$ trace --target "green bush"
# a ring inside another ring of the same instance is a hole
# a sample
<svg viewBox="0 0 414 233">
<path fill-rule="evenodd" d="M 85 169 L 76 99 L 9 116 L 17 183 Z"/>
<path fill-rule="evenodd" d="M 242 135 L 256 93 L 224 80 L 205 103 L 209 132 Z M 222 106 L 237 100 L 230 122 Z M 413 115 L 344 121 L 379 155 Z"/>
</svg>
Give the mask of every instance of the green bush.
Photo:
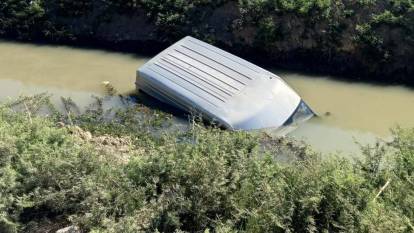
<svg viewBox="0 0 414 233">
<path fill-rule="evenodd" d="M 12 36 L 18 38 L 32 38 L 36 34 L 38 34 L 37 30 L 42 30 L 43 24 L 43 19 L 45 11 L 42 5 L 42 0 L 29 1 L 15 0 L 5 0 L 0 2 L 0 35 Z"/>
<path fill-rule="evenodd" d="M 49 10 L 47 11 L 56 11 L 53 13 L 62 17 L 66 17 L 69 18 L 86 16 L 92 9 L 93 5 L 93 1 L 87 0 L 75 0 L 77 1 L 69 0 L 41 0 L 45 3 L 42 4 Z"/>
<path fill-rule="evenodd" d="M 409 61 L 414 60 L 414 4 L 412 0 L 224 0 L 198 0 L 192 1 L 176 0 L 4 0 L 0 2 L 0 36 L 14 39 L 69 43 L 98 44 L 105 46 L 138 51 L 148 50 L 147 43 L 158 45 L 169 44 L 187 35 L 191 35 L 211 43 L 215 43 L 237 52 L 287 67 L 301 67 L 313 70 L 348 75 L 353 78 L 410 84 L 414 83 L 412 78 L 414 70 Z M 153 50 L 159 49 L 159 46 L 154 46 Z"/>
<path fill-rule="evenodd" d="M 390 144 L 364 148 L 365 157 L 355 162 L 339 157 L 323 158 L 307 150 L 305 155 L 287 162 L 279 162 L 277 152 L 271 148 L 263 149 L 262 136 L 243 132 L 231 132 L 211 127 L 204 127 L 194 122 L 186 132 L 164 131 L 157 121 L 168 121 L 169 117 L 136 105 L 123 110 L 118 110 L 114 118 L 102 117 L 109 113 L 99 107 L 100 99 L 86 113 L 69 117 L 70 101 L 66 100 L 66 114 L 55 112 L 44 95 L 35 98 L 24 98 L 17 102 L 0 108 L 0 231 L 5 232 L 35 231 L 47 222 L 78 225 L 87 232 L 210 232 L 413 232 L 414 129 L 396 129 L 394 141 Z M 93 133 L 92 137 L 130 137 L 132 142 L 132 148 L 126 155 L 116 150 L 105 150 L 105 144 L 88 141 L 72 132 L 74 123 Z M 45 118 L 36 117 L 36 110 L 44 111 L 46 107 L 55 113 Z M 22 112 L 17 111 L 22 104 L 26 105 Z M 62 121 L 70 125 L 62 127 Z"/>
</svg>

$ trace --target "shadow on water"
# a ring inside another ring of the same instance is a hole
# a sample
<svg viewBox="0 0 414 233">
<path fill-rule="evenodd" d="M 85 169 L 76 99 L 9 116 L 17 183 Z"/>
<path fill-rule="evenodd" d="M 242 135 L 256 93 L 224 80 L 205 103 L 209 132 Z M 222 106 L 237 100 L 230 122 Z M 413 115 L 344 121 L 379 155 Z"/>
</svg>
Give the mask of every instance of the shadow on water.
<svg viewBox="0 0 414 233">
<path fill-rule="evenodd" d="M 325 73 L 312 71 L 304 72 L 299 70 L 295 70 L 280 68 L 273 66 L 265 66 L 265 68 L 278 75 L 279 77 L 284 78 L 287 76 L 305 76 L 310 79 L 324 79 L 328 81 L 339 82 L 344 84 L 355 85 L 360 85 L 375 86 L 381 88 L 394 87 L 398 87 L 406 89 L 414 92 L 414 85 L 410 85 L 402 83 L 394 82 L 386 82 L 374 79 L 376 78 L 369 79 L 365 77 L 338 75 L 333 76 Z"/>
<path fill-rule="evenodd" d="M 61 47 L 71 49 L 81 49 L 87 51 L 94 51 L 114 53 L 129 55 L 138 58 L 147 57 L 151 57 L 155 55 L 163 50 L 171 44 L 154 41 L 142 41 L 138 42 L 134 41 L 125 41 L 121 43 L 111 43 L 100 41 L 81 40 L 73 41 L 63 41 L 57 42 L 52 41 L 36 40 L 27 41 L 23 40 L 18 40 L 10 38 L 0 38 L 0 43 L 12 43 L 16 44 L 32 46 L 41 47 Z"/>
<path fill-rule="evenodd" d="M 143 105 L 145 106 L 152 109 L 161 111 L 182 119 L 187 119 L 190 117 L 188 113 L 184 111 L 167 104 L 164 103 L 149 95 L 144 92 L 140 91 L 132 91 L 126 94 L 134 103 L 144 104 Z"/>
</svg>

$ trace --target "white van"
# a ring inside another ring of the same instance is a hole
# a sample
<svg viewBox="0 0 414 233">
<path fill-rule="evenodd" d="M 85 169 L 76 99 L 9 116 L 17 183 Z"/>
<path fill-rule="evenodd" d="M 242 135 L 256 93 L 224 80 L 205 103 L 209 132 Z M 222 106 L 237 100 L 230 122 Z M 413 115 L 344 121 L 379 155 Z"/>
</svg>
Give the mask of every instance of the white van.
<svg viewBox="0 0 414 233">
<path fill-rule="evenodd" d="M 240 58 L 204 42 L 188 36 L 182 39 L 160 53 L 138 69 L 136 85 L 138 89 L 166 103 L 187 111 L 200 113 L 203 117 L 216 122 L 220 125 L 232 130 L 249 130 L 269 128 L 279 128 L 293 124 L 299 120 L 303 121 L 311 118 L 315 113 L 302 101 L 300 96 L 279 77 L 272 73 Z"/>
</svg>

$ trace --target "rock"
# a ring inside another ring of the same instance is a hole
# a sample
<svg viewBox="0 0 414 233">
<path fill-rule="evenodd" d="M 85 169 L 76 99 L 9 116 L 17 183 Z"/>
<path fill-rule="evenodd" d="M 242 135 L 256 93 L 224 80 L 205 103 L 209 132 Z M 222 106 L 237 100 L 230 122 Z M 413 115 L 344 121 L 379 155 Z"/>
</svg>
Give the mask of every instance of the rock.
<svg viewBox="0 0 414 233">
<path fill-rule="evenodd" d="M 114 96 L 117 92 L 117 91 L 113 85 L 108 81 L 103 81 L 102 84 L 104 87 L 106 91 L 109 96 Z"/>
<path fill-rule="evenodd" d="M 121 153 L 128 153 L 129 152 L 129 148 L 125 147 L 121 147 L 123 148 L 119 148 L 118 151 Z"/>
<path fill-rule="evenodd" d="M 116 137 L 109 135 L 94 136 L 92 133 L 77 126 L 68 126 L 67 128 L 72 135 L 80 140 L 81 138 L 80 143 L 91 143 L 95 146 L 97 150 L 102 151 L 115 157 L 119 157 L 118 160 L 123 163 L 127 163 L 129 158 L 127 155 L 129 153 L 134 149 L 131 148 L 132 142 L 131 138 L 127 137 Z"/>
<path fill-rule="evenodd" d="M 74 135 L 79 137 L 80 138 L 85 141 L 89 141 L 93 138 L 92 134 L 88 131 L 83 130 L 83 129 L 78 126 L 74 126 L 70 128 L 69 129 L 70 133 Z"/>
<path fill-rule="evenodd" d="M 63 122 L 57 122 L 57 127 L 61 128 L 65 127 L 65 123 Z"/>
<path fill-rule="evenodd" d="M 101 137 L 102 145 L 109 145 L 110 144 L 110 140 L 109 142 L 108 138 L 104 137 Z"/>
<path fill-rule="evenodd" d="M 76 226 L 69 226 L 64 228 L 63 228 L 56 231 L 56 233 L 81 233 L 80 229 Z"/>
<path fill-rule="evenodd" d="M 92 138 L 92 134 L 88 131 L 84 131 L 83 135 L 82 136 L 83 139 L 87 141 L 90 141 Z"/>
</svg>

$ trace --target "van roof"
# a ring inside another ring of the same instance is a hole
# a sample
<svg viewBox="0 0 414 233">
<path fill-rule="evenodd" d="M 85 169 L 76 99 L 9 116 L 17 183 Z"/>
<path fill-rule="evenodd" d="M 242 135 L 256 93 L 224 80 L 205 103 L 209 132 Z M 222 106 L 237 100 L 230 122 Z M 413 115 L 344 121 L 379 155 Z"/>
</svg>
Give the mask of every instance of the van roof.
<svg viewBox="0 0 414 233">
<path fill-rule="evenodd" d="M 291 88 L 278 76 L 247 61 L 209 44 L 194 38 L 187 36 L 163 51 L 138 69 L 137 87 L 163 101 L 188 111 L 196 111 L 213 120 L 231 129 L 252 129 L 280 127 L 292 114 L 298 106 L 301 100 L 298 94 Z"/>
</svg>

